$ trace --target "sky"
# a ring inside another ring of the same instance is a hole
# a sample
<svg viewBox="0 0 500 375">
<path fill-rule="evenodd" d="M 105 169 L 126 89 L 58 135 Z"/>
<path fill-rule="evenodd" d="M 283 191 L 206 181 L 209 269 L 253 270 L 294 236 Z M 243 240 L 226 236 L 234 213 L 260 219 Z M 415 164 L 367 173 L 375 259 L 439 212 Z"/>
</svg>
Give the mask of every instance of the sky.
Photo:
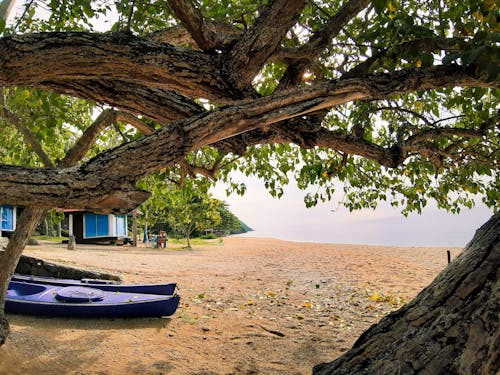
<svg viewBox="0 0 500 375">
<path fill-rule="evenodd" d="M 229 204 L 229 208 L 237 217 L 254 230 L 243 235 L 247 237 L 267 237 L 295 241 L 360 244 L 400 246 L 454 246 L 463 247 L 471 240 L 476 230 L 492 216 L 492 212 L 484 204 L 479 204 L 471 210 L 464 208 L 459 215 L 454 215 L 430 206 L 426 207 L 421 214 L 410 214 L 407 218 L 388 204 L 382 204 L 375 210 L 364 210 L 351 212 L 334 202 L 324 203 L 312 208 L 306 208 L 303 199 L 305 193 L 292 186 L 286 187 L 284 196 L 280 199 L 273 198 L 266 190 L 263 183 L 253 178 L 237 177 L 247 184 L 247 191 L 244 196 L 226 196 L 224 185 L 218 184 L 211 194 Z"/>
</svg>

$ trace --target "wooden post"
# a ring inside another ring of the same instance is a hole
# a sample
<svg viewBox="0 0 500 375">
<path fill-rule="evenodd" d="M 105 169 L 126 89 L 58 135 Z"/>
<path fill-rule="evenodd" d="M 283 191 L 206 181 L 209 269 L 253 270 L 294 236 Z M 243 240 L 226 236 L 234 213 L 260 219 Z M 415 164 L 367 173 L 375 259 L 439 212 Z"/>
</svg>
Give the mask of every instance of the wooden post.
<svg viewBox="0 0 500 375">
<path fill-rule="evenodd" d="M 149 238 L 148 229 L 149 231 L 148 224 L 148 211 L 146 208 L 145 213 L 145 228 L 146 244 L 147 249 L 149 246 Z"/>
<path fill-rule="evenodd" d="M 76 250 L 76 240 L 74 235 L 72 234 L 69 235 L 69 236 L 67 248 L 69 250 Z"/>
<path fill-rule="evenodd" d="M 447 250 L 447 256 L 448 264 L 452 263 L 451 262 L 451 254 L 449 250 Z"/>
<path fill-rule="evenodd" d="M 137 247 L 137 211 L 134 210 L 132 213 L 133 220 L 132 229 L 132 245 L 133 247 Z"/>
</svg>

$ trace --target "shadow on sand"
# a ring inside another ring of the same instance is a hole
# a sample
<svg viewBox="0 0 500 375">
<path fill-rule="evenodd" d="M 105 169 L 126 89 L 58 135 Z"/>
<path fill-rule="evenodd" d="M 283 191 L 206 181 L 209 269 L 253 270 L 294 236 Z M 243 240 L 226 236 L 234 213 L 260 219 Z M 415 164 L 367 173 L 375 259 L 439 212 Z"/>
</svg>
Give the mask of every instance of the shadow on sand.
<svg viewBox="0 0 500 375">
<path fill-rule="evenodd" d="M 125 329 L 129 330 L 151 328 L 161 329 L 166 328 L 171 321 L 171 317 L 155 318 L 79 318 L 57 317 L 41 317 L 16 314 L 5 314 L 11 324 L 23 328 L 38 326 L 42 326 L 46 329 L 73 329 L 96 330 L 100 331 L 105 330 L 110 330 Z"/>
</svg>

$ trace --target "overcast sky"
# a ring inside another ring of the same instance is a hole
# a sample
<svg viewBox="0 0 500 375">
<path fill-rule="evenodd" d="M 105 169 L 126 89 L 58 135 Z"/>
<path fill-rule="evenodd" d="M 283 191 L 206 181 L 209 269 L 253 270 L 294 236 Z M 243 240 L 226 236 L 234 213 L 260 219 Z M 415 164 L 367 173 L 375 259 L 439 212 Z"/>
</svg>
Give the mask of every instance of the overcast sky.
<svg viewBox="0 0 500 375">
<path fill-rule="evenodd" d="M 471 210 L 463 209 L 460 215 L 453 215 L 432 207 L 426 207 L 421 215 L 413 214 L 406 218 L 397 210 L 388 205 L 381 205 L 376 211 L 364 210 L 350 213 L 347 209 L 338 208 L 336 203 L 332 202 L 307 209 L 303 201 L 304 192 L 290 185 L 281 199 L 273 199 L 265 189 L 262 182 L 247 178 L 247 192 L 243 197 L 234 195 L 227 197 L 221 184 L 213 190 L 214 196 L 228 203 L 232 212 L 255 231 L 244 236 L 269 237 L 296 241 L 369 244 L 413 246 L 463 246 L 471 239 L 477 228 L 490 218 L 492 213 L 487 207 L 481 204 Z"/>
</svg>

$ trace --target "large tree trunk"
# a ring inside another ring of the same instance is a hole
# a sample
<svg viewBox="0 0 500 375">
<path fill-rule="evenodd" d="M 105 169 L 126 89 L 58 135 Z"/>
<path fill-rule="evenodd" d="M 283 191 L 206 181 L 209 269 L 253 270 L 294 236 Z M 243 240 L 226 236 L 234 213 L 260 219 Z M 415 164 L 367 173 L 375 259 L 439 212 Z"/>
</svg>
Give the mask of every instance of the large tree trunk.
<svg viewBox="0 0 500 375">
<path fill-rule="evenodd" d="M 9 326 L 8 322 L 5 318 L 4 313 L 5 299 L 10 279 L 17 265 L 22 252 L 26 245 L 31 233 L 36 227 L 47 213 L 47 210 L 43 209 L 25 208 L 19 219 L 17 227 L 6 248 L 4 254 L 0 259 L 0 347 L 5 341 L 9 332 Z"/>
<path fill-rule="evenodd" d="M 348 375 L 361 374 L 474 374 L 497 375 L 500 370 L 500 332 L 499 328 L 500 302 L 500 214 L 497 214 L 481 227 L 460 256 L 452 263 L 426 288 L 412 301 L 395 312 L 382 319 L 379 324 L 373 326 L 358 339 L 353 348 L 335 361 L 315 366 L 313 371 L 315 375 L 325 374 Z"/>
</svg>

